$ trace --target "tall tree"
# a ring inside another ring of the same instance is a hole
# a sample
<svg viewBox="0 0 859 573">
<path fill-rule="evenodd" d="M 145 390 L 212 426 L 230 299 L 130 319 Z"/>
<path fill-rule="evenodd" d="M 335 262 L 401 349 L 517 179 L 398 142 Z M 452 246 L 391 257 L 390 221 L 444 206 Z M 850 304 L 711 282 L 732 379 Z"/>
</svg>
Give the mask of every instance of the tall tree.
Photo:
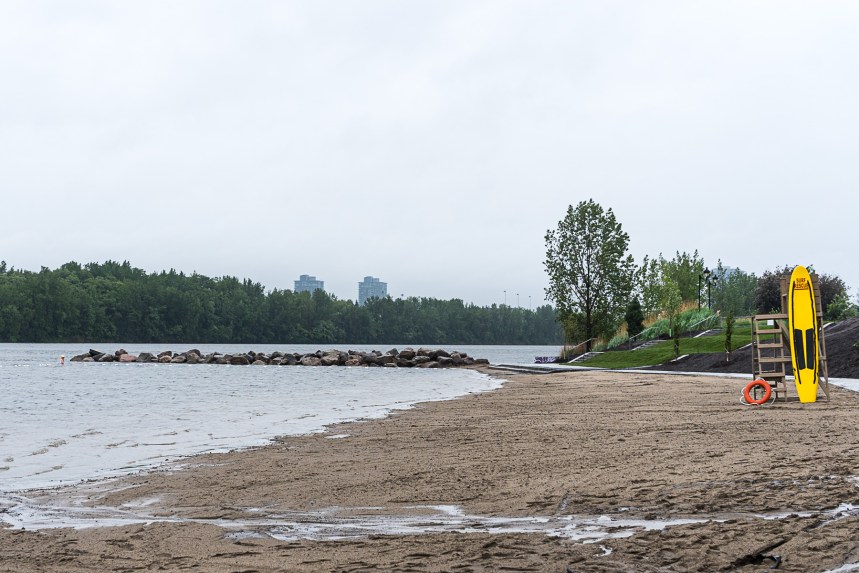
<svg viewBox="0 0 859 573">
<path fill-rule="evenodd" d="M 611 336 L 622 317 L 631 292 L 636 268 L 632 256 L 627 254 L 629 239 L 611 209 L 606 210 L 592 199 L 568 208 L 566 216 L 559 223 L 557 229 L 547 231 L 545 238 L 547 251 L 545 265 L 549 278 L 549 285 L 546 289 L 547 297 L 554 301 L 560 317 L 565 324 L 573 317 L 577 317 L 575 326 L 588 341 L 588 349 L 592 338 Z"/>
<path fill-rule="evenodd" d="M 682 301 L 697 301 L 699 296 L 698 287 L 700 283 L 699 278 L 702 274 L 704 270 L 704 263 L 697 250 L 691 254 L 677 251 L 675 257 L 670 260 L 665 260 L 660 256 L 664 275 L 670 278 L 677 285 Z"/>
<path fill-rule="evenodd" d="M 661 254 L 656 258 L 651 258 L 645 254 L 641 267 L 636 271 L 637 285 L 637 291 L 640 295 L 642 300 L 642 310 L 647 315 L 651 315 L 657 313 L 661 310 L 662 294 L 662 267 L 661 262 L 663 259 Z"/>
<path fill-rule="evenodd" d="M 767 270 L 757 279 L 757 283 L 755 295 L 755 302 L 758 312 L 764 314 L 773 312 L 777 313 L 781 311 L 781 304 L 780 283 L 781 277 L 785 275 L 789 276 L 794 268 L 789 266 L 784 266 L 773 271 Z"/>
<path fill-rule="evenodd" d="M 731 269 L 730 272 L 723 268 L 720 260 L 715 272 L 719 279 L 718 283 L 712 289 L 712 308 L 720 312 L 724 317 L 731 313 L 735 316 L 746 316 L 754 313 L 756 306 L 756 290 L 758 283 L 758 278 L 753 274 L 747 273 L 739 269 Z"/>
<path fill-rule="evenodd" d="M 683 301 L 681 294 L 680 288 L 674 280 L 669 277 L 665 277 L 662 292 L 663 296 L 661 306 L 668 318 L 670 331 L 673 341 L 673 346 L 674 358 L 678 358 L 680 354 L 680 334 L 682 329 L 680 322 L 680 311 Z"/>
<path fill-rule="evenodd" d="M 794 267 L 787 265 L 782 268 L 771 271 L 767 270 L 757 279 L 756 304 L 759 312 L 763 313 L 780 311 L 781 304 L 780 283 L 782 276 L 790 277 Z M 847 292 L 846 284 L 838 275 L 818 274 L 818 284 L 823 312 L 826 313 L 831 302 L 841 295 Z M 815 274 L 812 267 L 809 271 Z"/>
</svg>

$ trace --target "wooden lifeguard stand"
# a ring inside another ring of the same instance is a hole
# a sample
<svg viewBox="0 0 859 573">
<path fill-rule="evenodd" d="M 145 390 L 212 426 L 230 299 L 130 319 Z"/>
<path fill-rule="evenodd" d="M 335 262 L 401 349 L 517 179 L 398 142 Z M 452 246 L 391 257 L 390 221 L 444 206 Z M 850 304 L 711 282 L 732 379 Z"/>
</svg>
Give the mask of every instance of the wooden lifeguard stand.
<svg viewBox="0 0 859 573">
<path fill-rule="evenodd" d="M 788 328 L 788 298 L 790 275 L 783 275 L 780 280 L 781 304 L 781 313 L 773 314 L 759 314 L 752 317 L 752 357 L 753 379 L 762 379 L 768 382 L 772 388 L 776 401 L 779 397 L 787 401 L 788 387 L 786 380 L 786 365 L 791 363 L 790 337 Z M 827 402 L 830 398 L 828 382 L 828 370 L 821 298 L 817 275 L 812 273 L 811 278 L 814 291 L 817 313 L 818 346 L 820 379 L 818 387 L 823 389 Z"/>
</svg>

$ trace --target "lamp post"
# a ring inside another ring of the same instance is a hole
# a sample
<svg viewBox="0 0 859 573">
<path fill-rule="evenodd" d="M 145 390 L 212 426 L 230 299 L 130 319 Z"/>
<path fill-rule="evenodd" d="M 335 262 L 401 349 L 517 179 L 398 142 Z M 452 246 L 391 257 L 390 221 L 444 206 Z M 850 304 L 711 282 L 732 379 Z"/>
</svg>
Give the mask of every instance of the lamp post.
<svg viewBox="0 0 859 573">
<path fill-rule="evenodd" d="M 711 286 L 717 282 L 719 278 L 719 277 L 715 275 L 710 279 L 709 279 L 707 283 L 708 287 L 708 309 L 711 309 Z"/>
<path fill-rule="evenodd" d="M 702 308 L 701 307 L 701 282 L 703 278 L 706 282 L 707 280 L 708 288 L 708 309 L 709 307 L 709 276 L 712 272 L 707 268 L 705 267 L 703 274 L 699 274 L 698 281 L 698 309 Z"/>
<path fill-rule="evenodd" d="M 506 290 L 503 291 L 504 295 L 504 306 L 506 306 Z"/>
<path fill-rule="evenodd" d="M 517 299 L 517 308 L 520 308 L 519 297 L 519 293 L 516 293 Z"/>
</svg>

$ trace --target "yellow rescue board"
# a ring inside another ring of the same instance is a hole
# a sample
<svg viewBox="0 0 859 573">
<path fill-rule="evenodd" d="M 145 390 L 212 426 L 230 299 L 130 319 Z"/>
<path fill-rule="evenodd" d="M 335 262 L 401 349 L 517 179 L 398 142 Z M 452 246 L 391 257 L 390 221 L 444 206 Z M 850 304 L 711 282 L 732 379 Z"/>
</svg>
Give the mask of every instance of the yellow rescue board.
<svg viewBox="0 0 859 573">
<path fill-rule="evenodd" d="M 819 379 L 819 367 L 817 313 L 815 298 L 811 278 L 806 268 L 798 265 L 792 273 L 789 284 L 788 317 L 792 363 L 797 393 L 801 403 L 816 402 Z"/>
</svg>

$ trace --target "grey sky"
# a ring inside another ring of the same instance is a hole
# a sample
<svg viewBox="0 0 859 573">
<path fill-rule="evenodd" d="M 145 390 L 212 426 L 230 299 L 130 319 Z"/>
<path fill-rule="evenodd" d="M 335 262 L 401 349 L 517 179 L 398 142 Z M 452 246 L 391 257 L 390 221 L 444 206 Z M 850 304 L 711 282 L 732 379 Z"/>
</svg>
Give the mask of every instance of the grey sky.
<svg viewBox="0 0 859 573">
<path fill-rule="evenodd" d="M 756 274 L 786 264 L 809 264 L 859 287 L 856 183 L 859 134 L 859 4 L 852 2 L 655 2 L 433 1 L 51 2 L 5 0 L 0 5 L 0 190 L 3 200 L 0 258 L 19 268 L 56 267 L 68 261 L 126 260 L 150 272 L 165 269 L 252 278 L 271 288 L 290 288 L 301 273 L 317 275 L 338 298 L 357 298 L 357 282 L 369 274 L 389 283 L 389 294 L 461 299 L 481 305 L 502 302 L 539 305 L 544 297 L 544 233 L 563 217 L 567 205 L 592 198 L 617 213 L 637 258 L 697 249 L 709 266 L 718 260 Z M 800 232 L 802 217 L 810 217 L 817 228 Z"/>
</svg>

